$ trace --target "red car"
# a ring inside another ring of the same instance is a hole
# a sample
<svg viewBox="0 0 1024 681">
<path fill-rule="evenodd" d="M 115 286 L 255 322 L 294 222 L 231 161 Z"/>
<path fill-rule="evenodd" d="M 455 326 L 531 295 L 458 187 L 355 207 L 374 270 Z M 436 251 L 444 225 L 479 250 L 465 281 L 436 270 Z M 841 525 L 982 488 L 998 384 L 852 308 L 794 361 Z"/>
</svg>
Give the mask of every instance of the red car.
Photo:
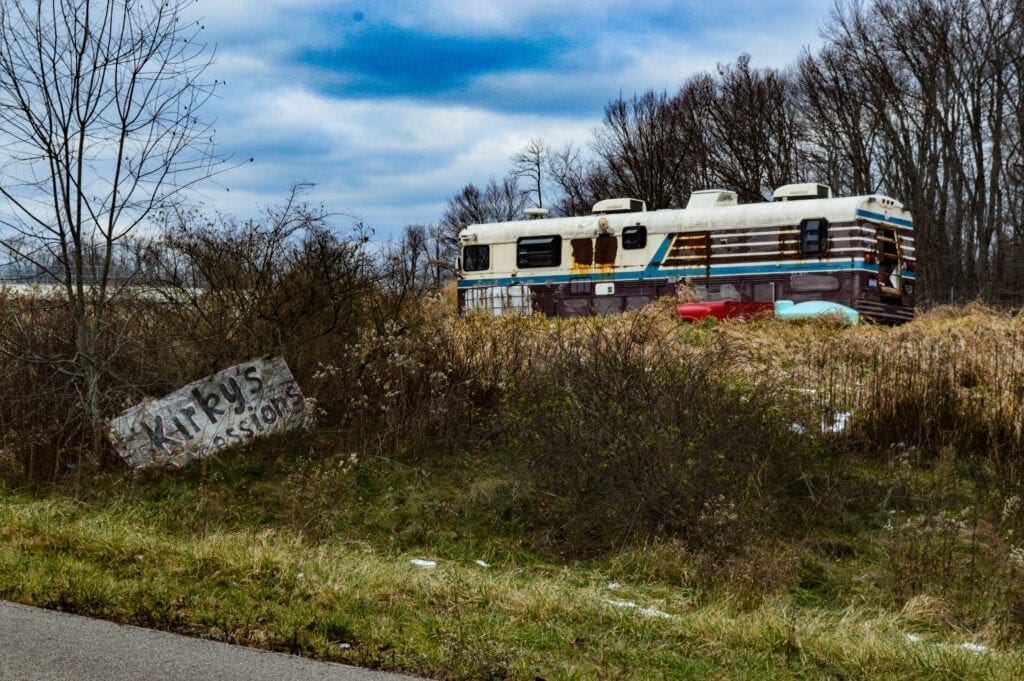
<svg viewBox="0 0 1024 681">
<path fill-rule="evenodd" d="M 685 321 L 696 322 L 708 317 L 713 317 L 719 320 L 742 318 L 748 318 L 764 312 L 769 312 L 773 310 L 774 304 L 770 302 L 746 302 L 727 300 L 707 301 L 678 304 L 675 308 L 676 315 Z"/>
</svg>

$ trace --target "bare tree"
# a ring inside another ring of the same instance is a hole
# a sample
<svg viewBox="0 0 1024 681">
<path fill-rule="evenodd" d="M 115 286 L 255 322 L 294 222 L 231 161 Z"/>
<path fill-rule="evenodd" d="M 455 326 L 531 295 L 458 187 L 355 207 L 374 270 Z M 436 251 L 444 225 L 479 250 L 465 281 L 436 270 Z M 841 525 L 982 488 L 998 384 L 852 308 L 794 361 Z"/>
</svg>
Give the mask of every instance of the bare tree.
<svg viewBox="0 0 1024 681">
<path fill-rule="evenodd" d="M 584 215 L 589 213 L 597 200 L 610 197 L 602 194 L 606 178 L 594 164 L 583 159 L 580 148 L 570 143 L 559 151 L 549 150 L 548 159 L 548 172 L 553 182 L 562 193 L 553 206 L 555 214 L 567 216 Z"/>
<path fill-rule="evenodd" d="M 1013 178 L 1013 167 L 1021 162 L 1022 70 L 1024 63 L 1024 32 L 1021 3 L 1016 0 L 878 0 L 868 3 L 845 0 L 837 4 L 825 29 L 828 44 L 817 62 L 833 61 L 827 68 L 848 83 L 854 100 L 847 105 L 863 111 L 865 124 L 872 132 L 878 186 L 908 203 L 915 214 L 918 254 L 923 264 L 922 291 L 926 300 L 939 301 L 966 296 L 1018 300 L 1022 272 L 1015 264 L 1021 252 L 1022 191 Z M 857 148 L 856 140 L 848 138 L 844 148 Z"/>
<path fill-rule="evenodd" d="M 803 154 L 806 166 L 816 179 L 829 185 L 840 194 L 868 194 L 877 190 L 879 181 L 879 125 L 873 119 L 869 105 L 858 87 L 850 65 L 846 62 L 843 51 L 829 44 L 818 55 L 804 54 L 798 64 L 799 99 L 806 125 L 807 136 L 804 141 Z"/>
<path fill-rule="evenodd" d="M 711 165 L 723 184 L 737 191 L 741 200 L 749 202 L 764 200 L 774 188 L 794 180 L 797 173 L 798 124 L 795 112 L 795 85 L 786 74 L 773 69 L 756 69 L 751 66 L 749 54 L 739 56 L 735 65 L 719 66 L 716 97 L 705 110 L 706 119 L 710 124 Z"/>
<path fill-rule="evenodd" d="M 490 215 L 484 201 L 484 195 L 476 185 L 469 183 L 456 194 L 448 199 L 442 221 L 455 236 L 465 226 L 471 224 L 477 224 L 494 221 Z"/>
<path fill-rule="evenodd" d="M 536 197 L 536 207 L 543 208 L 543 183 L 545 178 L 548 149 L 543 140 L 534 138 L 530 140 L 522 149 L 512 156 L 513 167 L 511 173 L 517 179 L 526 179 L 528 189 L 524 190 L 527 196 L 533 193 Z"/>
<path fill-rule="evenodd" d="M 509 175 L 500 182 L 492 178 L 482 191 L 472 183 L 467 185 L 458 193 L 449 199 L 441 222 L 454 239 L 460 230 L 467 225 L 516 220 L 522 218 L 527 198 L 519 188 L 515 175 Z"/>
<path fill-rule="evenodd" d="M 71 377 L 81 399 L 97 450 L 102 432 L 103 389 L 110 353 L 117 351 L 117 343 L 111 344 L 108 307 L 120 284 L 111 277 L 115 248 L 157 208 L 175 202 L 183 191 L 223 167 L 213 147 L 211 126 L 198 118 L 199 110 L 213 94 L 217 82 L 206 79 L 212 54 L 199 39 L 202 26 L 188 18 L 189 0 L 24 0 L 0 2 L 0 194 L 7 207 L 0 215 L 0 244 L 18 259 L 30 263 L 61 286 L 74 336 L 73 347 L 63 356 L 43 356 L 35 348 L 6 339 L 5 352 L 19 359 L 44 362 Z"/>
<path fill-rule="evenodd" d="M 399 240 L 385 243 L 382 254 L 384 269 L 383 280 L 388 288 L 397 299 L 395 307 L 400 309 L 403 305 L 406 297 L 417 293 L 423 288 L 427 273 L 430 246 L 426 226 L 419 224 L 405 225 Z"/>
<path fill-rule="evenodd" d="M 667 104 L 672 110 L 671 119 L 675 129 L 673 140 L 675 151 L 681 158 L 682 164 L 679 171 L 672 177 L 673 204 L 679 206 L 685 206 L 693 190 L 707 189 L 720 184 L 718 173 L 713 166 L 712 125 L 707 112 L 716 106 L 716 80 L 710 73 L 700 73 L 686 81 L 678 92 Z"/>
<path fill-rule="evenodd" d="M 644 200 L 650 209 L 674 207 L 672 184 L 683 169 L 683 159 L 678 153 L 672 109 L 666 94 L 649 91 L 628 100 L 621 97 L 606 104 L 603 125 L 595 133 L 593 147 L 601 161 L 616 193 L 622 196 L 630 196 Z"/>
<path fill-rule="evenodd" d="M 428 284 L 434 288 L 439 288 L 455 275 L 455 262 L 458 255 L 458 241 L 442 223 L 432 223 L 426 227 L 428 261 L 426 267 Z"/>
</svg>

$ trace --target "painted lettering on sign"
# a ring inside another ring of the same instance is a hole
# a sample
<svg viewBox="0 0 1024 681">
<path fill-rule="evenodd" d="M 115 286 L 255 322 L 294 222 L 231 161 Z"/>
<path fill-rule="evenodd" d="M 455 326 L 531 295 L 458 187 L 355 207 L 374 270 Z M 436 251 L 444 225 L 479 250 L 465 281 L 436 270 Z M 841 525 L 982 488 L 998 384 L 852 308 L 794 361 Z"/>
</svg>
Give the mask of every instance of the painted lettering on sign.
<svg viewBox="0 0 1024 681">
<path fill-rule="evenodd" d="M 145 467 L 162 465 L 179 466 L 191 459 L 203 457 L 226 447 L 266 433 L 288 430 L 306 424 L 311 417 L 306 402 L 283 358 L 271 357 L 237 365 L 188 385 L 158 400 L 148 400 L 132 407 L 110 422 L 111 438 L 122 457 L 132 466 Z"/>
</svg>

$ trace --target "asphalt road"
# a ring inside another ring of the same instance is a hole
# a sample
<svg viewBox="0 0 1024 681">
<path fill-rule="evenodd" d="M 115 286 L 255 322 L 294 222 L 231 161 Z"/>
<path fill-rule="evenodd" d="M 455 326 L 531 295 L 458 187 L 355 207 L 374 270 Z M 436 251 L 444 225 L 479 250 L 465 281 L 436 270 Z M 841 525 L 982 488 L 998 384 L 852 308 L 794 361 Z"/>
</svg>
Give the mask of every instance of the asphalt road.
<svg viewBox="0 0 1024 681">
<path fill-rule="evenodd" d="M 190 680 L 249 681 L 323 680 L 336 681 L 407 681 L 413 677 L 390 674 L 172 634 L 51 611 L 0 601 L 0 679 L 7 681 L 173 681 Z"/>
</svg>

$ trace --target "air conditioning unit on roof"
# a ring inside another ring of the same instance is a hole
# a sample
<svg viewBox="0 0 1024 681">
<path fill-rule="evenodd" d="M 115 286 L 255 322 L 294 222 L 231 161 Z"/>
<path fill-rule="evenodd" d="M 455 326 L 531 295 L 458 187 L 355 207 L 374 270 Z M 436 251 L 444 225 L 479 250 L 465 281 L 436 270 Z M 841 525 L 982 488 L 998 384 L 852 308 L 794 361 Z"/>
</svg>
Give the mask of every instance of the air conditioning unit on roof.
<svg viewBox="0 0 1024 681">
<path fill-rule="evenodd" d="M 597 202 L 593 207 L 592 214 L 606 214 L 619 213 L 642 212 L 646 211 L 646 205 L 644 201 L 631 198 L 616 198 L 612 199 L 607 199 Z"/>
<path fill-rule="evenodd" d="M 696 209 L 721 207 L 737 205 L 737 196 L 736 192 L 722 189 L 706 189 L 692 192 L 687 204 L 687 209 Z"/>
<path fill-rule="evenodd" d="M 780 187 L 775 190 L 772 197 L 772 202 L 832 198 L 833 195 L 830 187 L 826 185 L 817 183 L 800 183 L 798 184 L 791 184 Z"/>
</svg>

